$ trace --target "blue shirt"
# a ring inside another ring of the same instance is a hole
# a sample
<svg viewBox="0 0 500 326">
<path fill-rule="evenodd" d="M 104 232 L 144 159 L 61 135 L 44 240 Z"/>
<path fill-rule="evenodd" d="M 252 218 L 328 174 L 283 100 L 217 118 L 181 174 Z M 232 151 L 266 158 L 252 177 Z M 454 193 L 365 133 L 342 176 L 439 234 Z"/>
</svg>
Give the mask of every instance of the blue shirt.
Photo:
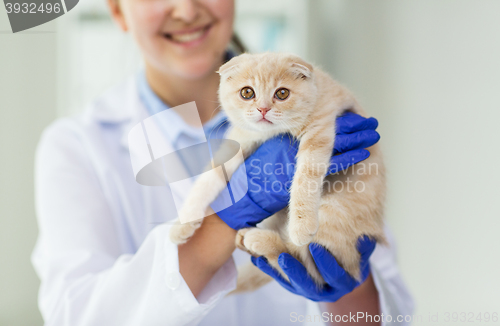
<svg viewBox="0 0 500 326">
<path fill-rule="evenodd" d="M 204 139 L 223 139 L 229 125 L 225 112 L 219 111 L 216 115 L 203 126 L 203 130 L 189 125 L 177 114 L 172 114 L 169 120 L 163 119 L 160 121 L 162 130 L 166 135 L 175 149 L 179 149 L 187 147 L 194 143 Z M 150 116 L 154 115 L 164 110 L 171 108 L 161 100 L 154 92 L 147 81 L 144 70 L 138 77 L 138 86 L 139 96 Z"/>
<path fill-rule="evenodd" d="M 193 149 L 192 145 L 203 143 L 211 139 L 223 139 L 229 127 L 229 123 L 226 116 L 223 111 L 219 111 L 213 118 L 203 125 L 203 128 L 198 128 L 187 124 L 181 116 L 172 109 L 167 118 L 156 119 L 156 121 L 167 139 L 168 139 L 189 176 L 194 177 L 205 171 L 211 160 L 212 154 L 209 154 L 199 147 Z M 165 110 L 170 110 L 170 107 L 159 98 L 151 88 L 143 70 L 138 77 L 138 93 L 141 100 L 150 116 L 157 114 Z M 208 145 L 208 151 L 216 151 L 217 147 L 212 148 Z M 191 147 L 191 150 L 183 151 L 180 150 Z"/>
</svg>

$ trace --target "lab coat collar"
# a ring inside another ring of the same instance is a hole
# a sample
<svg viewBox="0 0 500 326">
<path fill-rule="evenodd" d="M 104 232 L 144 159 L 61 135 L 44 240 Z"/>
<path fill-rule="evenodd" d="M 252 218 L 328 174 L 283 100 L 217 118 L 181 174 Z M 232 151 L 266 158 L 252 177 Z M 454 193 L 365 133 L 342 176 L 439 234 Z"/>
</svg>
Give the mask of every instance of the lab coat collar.
<svg viewBox="0 0 500 326">
<path fill-rule="evenodd" d="M 167 136 L 171 143 L 177 146 L 180 136 L 184 134 L 194 139 L 204 138 L 203 130 L 190 126 L 184 121 L 182 117 L 173 111 L 169 116 L 169 121 L 163 121 L 164 125 L 162 130 Z M 144 71 L 138 74 L 137 81 L 138 95 L 141 102 L 144 106 L 150 116 L 152 116 L 166 110 L 170 109 L 170 106 L 163 102 L 151 88 L 147 80 L 145 72 Z"/>
<path fill-rule="evenodd" d="M 124 148 L 128 149 L 128 133 L 135 125 L 146 119 L 149 115 L 144 105 L 140 100 L 138 92 L 137 81 L 137 76 L 132 76 L 124 82 L 112 88 L 101 97 L 94 101 L 86 111 L 84 115 L 85 120 L 102 124 L 113 125 L 121 128 L 122 134 L 120 139 L 120 143 Z"/>
<path fill-rule="evenodd" d="M 140 80 L 141 74 L 131 77 L 124 82 L 111 89 L 91 104 L 84 113 L 84 119 L 90 122 L 114 126 L 121 128 L 122 136 L 121 134 L 120 143 L 124 148 L 128 150 L 128 133 L 133 127 L 147 118 L 156 112 L 149 112 L 144 101 L 140 95 Z M 168 128 L 165 128 L 171 143 L 175 144 L 181 133 L 183 133 L 194 138 L 200 138 L 200 131 L 187 125 L 179 115 L 178 120 L 173 121 L 169 121 Z M 225 123 L 226 119 L 225 113 L 221 111 L 204 126 L 206 130 L 211 131 L 207 138 L 223 138 L 217 133 L 219 129 L 217 127 Z M 169 108 L 165 105 L 156 109 L 164 109 Z"/>
<path fill-rule="evenodd" d="M 119 124 L 128 121 L 137 113 L 136 107 L 134 104 L 138 101 L 136 76 L 133 76 L 109 90 L 102 96 L 95 100 L 85 112 L 85 118 L 91 121 L 95 121 L 108 124 Z"/>
<path fill-rule="evenodd" d="M 129 133 L 133 127 L 149 117 L 149 114 L 139 97 L 137 81 L 137 77 L 135 76 L 129 79 L 124 83 L 110 90 L 106 94 L 91 105 L 86 112 L 85 118 L 91 123 L 97 123 L 104 127 L 115 127 L 120 128 L 120 145 L 125 149 L 129 151 Z M 182 203 L 188 191 L 183 191 L 184 189 L 171 188 L 172 196 L 177 203 Z M 171 146 L 169 142 L 165 142 L 165 146 Z M 186 187 L 189 188 L 190 184 L 186 183 Z M 134 175 L 135 179 L 138 176 Z"/>
</svg>

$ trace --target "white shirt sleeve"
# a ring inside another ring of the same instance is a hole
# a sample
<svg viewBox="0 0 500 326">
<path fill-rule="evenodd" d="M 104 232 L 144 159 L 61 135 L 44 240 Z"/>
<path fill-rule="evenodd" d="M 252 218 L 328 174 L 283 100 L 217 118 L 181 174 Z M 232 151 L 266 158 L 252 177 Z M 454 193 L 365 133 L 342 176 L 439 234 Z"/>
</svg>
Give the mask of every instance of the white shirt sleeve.
<svg viewBox="0 0 500 326">
<path fill-rule="evenodd" d="M 67 124 L 59 122 L 48 129 L 44 134 L 38 148 L 36 162 L 36 206 L 40 233 L 32 258 L 33 263 L 41 281 L 39 304 L 46 325 L 70 326 L 87 325 L 142 325 L 195 325 L 229 292 L 235 288 L 237 272 L 232 258 L 224 264 L 196 299 L 179 272 L 177 246 L 169 241 L 169 224 L 158 225 L 147 236 L 137 252 L 128 252 L 124 245 L 123 226 L 118 225 L 104 197 L 98 177 L 78 138 Z"/>
<path fill-rule="evenodd" d="M 378 291 L 382 318 L 382 325 L 410 325 L 410 323 L 405 321 L 405 317 L 411 316 L 414 310 L 414 303 L 412 297 L 409 292 L 402 279 L 397 265 L 396 248 L 392 234 L 387 227 L 385 231 L 389 245 L 387 246 L 377 245 L 375 250 L 370 258 L 370 266 L 375 285 Z"/>
</svg>

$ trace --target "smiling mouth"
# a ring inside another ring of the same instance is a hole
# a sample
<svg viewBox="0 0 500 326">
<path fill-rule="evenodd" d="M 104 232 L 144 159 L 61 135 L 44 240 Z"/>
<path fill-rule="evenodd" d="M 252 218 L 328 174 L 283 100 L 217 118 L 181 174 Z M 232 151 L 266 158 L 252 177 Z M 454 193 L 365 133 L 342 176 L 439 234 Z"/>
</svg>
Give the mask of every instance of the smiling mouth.
<svg viewBox="0 0 500 326">
<path fill-rule="evenodd" d="M 200 39 L 204 37 L 212 25 L 210 24 L 209 24 L 205 26 L 193 29 L 186 31 L 167 33 L 163 33 L 164 37 L 176 43 L 183 44 L 192 42 Z"/>
</svg>

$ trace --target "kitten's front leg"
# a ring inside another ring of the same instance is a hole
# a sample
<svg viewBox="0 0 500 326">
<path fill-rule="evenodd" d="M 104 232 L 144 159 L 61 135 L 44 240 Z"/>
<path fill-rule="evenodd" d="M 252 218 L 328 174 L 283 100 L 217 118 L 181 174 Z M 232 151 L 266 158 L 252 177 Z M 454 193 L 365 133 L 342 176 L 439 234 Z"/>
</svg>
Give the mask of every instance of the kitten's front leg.
<svg viewBox="0 0 500 326">
<path fill-rule="evenodd" d="M 202 175 L 196 180 L 179 213 L 179 217 L 175 224 L 171 230 L 170 235 L 171 241 L 178 244 L 185 243 L 201 225 L 202 219 L 206 216 L 206 212 L 210 209 L 210 205 L 227 185 L 226 177 L 220 166 L 218 168 Z M 255 147 L 257 143 L 253 141 L 243 133 L 234 128 L 227 138 L 235 140 L 240 144 L 243 155 L 250 153 Z M 239 156 L 224 163 L 225 173 L 229 179 L 236 170 L 243 162 L 243 156 Z M 216 157 L 225 157 L 230 158 L 226 152 L 232 153 L 231 150 L 223 146 L 216 154 Z"/>
<path fill-rule="evenodd" d="M 212 173 L 202 175 L 196 180 L 179 213 L 179 216 L 172 227 L 170 233 L 170 238 L 173 243 L 180 244 L 187 242 L 192 236 L 196 230 L 200 227 L 208 209 L 211 203 L 226 185 L 226 181 L 222 171 L 211 171 Z"/>
<path fill-rule="evenodd" d="M 324 177 L 328 169 L 333 147 L 335 131 L 333 124 L 328 124 L 323 126 L 317 126 L 306 133 L 301 139 L 297 156 L 297 165 L 291 188 L 289 211 L 288 232 L 291 240 L 295 245 L 300 246 L 310 243 L 318 229 L 319 223 L 318 214 Z"/>
</svg>

